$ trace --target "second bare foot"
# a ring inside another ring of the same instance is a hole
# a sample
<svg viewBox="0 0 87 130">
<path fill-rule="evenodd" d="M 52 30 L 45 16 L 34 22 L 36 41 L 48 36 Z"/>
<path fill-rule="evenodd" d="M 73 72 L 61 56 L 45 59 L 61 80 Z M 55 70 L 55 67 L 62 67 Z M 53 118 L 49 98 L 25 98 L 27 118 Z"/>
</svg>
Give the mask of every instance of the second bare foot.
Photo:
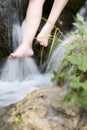
<svg viewBox="0 0 87 130">
<path fill-rule="evenodd" d="M 47 47 L 48 46 L 48 42 L 49 36 L 46 36 L 46 34 L 42 32 L 41 31 L 37 37 L 37 41 L 38 41 L 40 45 Z"/>
<path fill-rule="evenodd" d="M 47 47 L 48 46 L 48 42 L 51 32 L 52 28 L 51 30 L 50 26 L 44 26 L 40 33 L 38 34 L 37 39 L 37 40 L 40 44 L 41 45 Z"/>
</svg>

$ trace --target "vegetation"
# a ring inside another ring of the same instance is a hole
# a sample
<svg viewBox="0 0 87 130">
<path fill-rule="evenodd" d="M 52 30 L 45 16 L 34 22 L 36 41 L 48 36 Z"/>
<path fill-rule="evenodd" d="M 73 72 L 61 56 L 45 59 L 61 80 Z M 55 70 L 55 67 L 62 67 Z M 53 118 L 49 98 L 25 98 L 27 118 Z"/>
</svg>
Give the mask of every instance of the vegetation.
<svg viewBox="0 0 87 130">
<path fill-rule="evenodd" d="M 78 105 L 83 107 L 87 106 L 87 29 L 86 31 L 87 26 L 87 22 L 84 21 L 83 17 L 78 14 L 77 13 L 77 18 L 76 23 L 73 24 L 77 27 L 77 31 L 73 33 L 76 35 L 76 40 L 71 44 L 69 44 L 65 45 L 66 51 L 67 49 L 66 54 L 62 63 L 60 70 L 56 71 L 53 72 L 54 77 L 52 78 L 52 82 L 59 82 L 57 83 L 61 85 L 60 86 L 64 85 L 67 82 L 71 90 L 64 98 L 65 101 L 69 101 L 72 105 L 78 104 Z"/>
<path fill-rule="evenodd" d="M 19 112 L 18 114 L 14 111 L 13 110 L 12 115 L 17 123 L 21 123 L 22 119 L 22 118 Z"/>
</svg>

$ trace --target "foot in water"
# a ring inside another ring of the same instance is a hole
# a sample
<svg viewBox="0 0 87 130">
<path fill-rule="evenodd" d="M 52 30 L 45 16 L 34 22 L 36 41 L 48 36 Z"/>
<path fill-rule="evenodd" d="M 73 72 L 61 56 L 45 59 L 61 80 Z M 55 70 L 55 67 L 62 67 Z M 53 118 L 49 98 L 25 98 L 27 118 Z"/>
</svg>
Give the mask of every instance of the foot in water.
<svg viewBox="0 0 87 130">
<path fill-rule="evenodd" d="M 17 50 L 13 53 L 10 54 L 9 58 L 16 59 L 27 57 L 33 56 L 34 54 L 33 49 L 32 51 L 32 47 L 28 47 L 30 46 L 23 44 L 19 46 Z"/>
<path fill-rule="evenodd" d="M 22 43 L 15 52 L 10 54 L 9 58 L 17 59 L 25 57 L 29 57 L 34 55 L 34 53 L 32 49 L 32 44 L 28 44 Z M 47 47 L 48 46 L 48 42 L 51 31 L 52 30 L 50 26 L 44 26 L 40 33 L 39 33 L 37 37 L 37 41 L 38 41 L 40 45 Z"/>
</svg>

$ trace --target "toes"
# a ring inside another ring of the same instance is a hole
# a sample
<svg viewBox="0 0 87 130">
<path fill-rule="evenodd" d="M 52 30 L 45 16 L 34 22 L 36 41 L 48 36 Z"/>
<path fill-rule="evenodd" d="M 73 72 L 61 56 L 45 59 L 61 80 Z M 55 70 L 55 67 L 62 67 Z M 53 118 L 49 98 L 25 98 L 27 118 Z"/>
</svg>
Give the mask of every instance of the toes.
<svg viewBox="0 0 87 130">
<path fill-rule="evenodd" d="M 42 38 L 41 37 L 37 37 L 36 39 L 40 44 L 42 40 L 41 41 Z"/>
<path fill-rule="evenodd" d="M 45 47 L 49 46 L 48 45 L 48 43 L 46 42 L 40 42 L 40 46 L 41 45 Z"/>
<path fill-rule="evenodd" d="M 39 37 L 41 38 L 37 37 L 37 41 L 38 41 L 40 45 L 47 47 L 48 45 L 48 39 L 46 39 Z"/>
<path fill-rule="evenodd" d="M 9 57 L 9 59 L 14 59 L 21 58 L 21 56 L 13 54 L 12 52 Z"/>
<path fill-rule="evenodd" d="M 14 59 L 15 58 L 13 54 L 11 53 L 8 58 L 10 59 Z"/>
<path fill-rule="evenodd" d="M 21 53 L 21 54 L 14 52 L 16 53 L 12 53 L 9 55 L 9 59 L 18 59 L 22 58 L 29 57 L 34 55 L 34 52 L 32 50 L 28 50 L 28 53 Z"/>
<path fill-rule="evenodd" d="M 44 46 L 47 47 L 48 45 L 48 40 L 47 40 L 43 42 Z"/>
</svg>

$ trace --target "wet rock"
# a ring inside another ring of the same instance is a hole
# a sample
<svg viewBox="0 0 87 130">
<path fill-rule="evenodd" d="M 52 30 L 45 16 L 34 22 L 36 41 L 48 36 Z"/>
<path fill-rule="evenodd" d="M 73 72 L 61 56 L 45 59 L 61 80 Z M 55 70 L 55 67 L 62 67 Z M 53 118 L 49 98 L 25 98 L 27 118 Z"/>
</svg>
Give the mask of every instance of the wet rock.
<svg viewBox="0 0 87 130">
<path fill-rule="evenodd" d="M 20 124 L 18 124 L 18 127 L 22 125 L 22 126 L 21 130 L 55 130 L 75 130 L 73 129 L 77 126 L 79 119 L 79 114 L 78 116 L 79 108 L 80 107 L 74 106 L 76 107 L 71 107 L 69 103 L 67 103 L 63 102 L 63 100 L 64 92 L 60 89 L 57 87 L 50 87 L 48 88 L 42 89 L 38 91 L 33 92 L 27 96 L 24 100 L 17 104 L 13 110 L 12 109 L 12 113 L 16 113 L 8 120 L 13 124 L 14 124 L 16 118 L 20 117 Z"/>
<path fill-rule="evenodd" d="M 87 130 L 87 125 L 85 126 L 84 126 L 79 130 Z"/>
<path fill-rule="evenodd" d="M 10 124 L 9 126 L 9 122 L 7 121 L 8 119 L 11 115 L 11 111 L 9 110 L 14 106 L 10 106 L 5 108 L 0 107 L 0 130 L 13 130 L 9 128 L 12 128 Z"/>
<path fill-rule="evenodd" d="M 77 125 L 78 130 L 87 130 L 87 109 L 82 109 L 80 112 L 81 116 L 80 114 L 80 119 L 78 123 L 78 127 Z"/>
<path fill-rule="evenodd" d="M 0 110 L 2 114 L 0 114 L 0 130 L 87 130 L 87 111 L 86 109 L 82 109 L 77 106 L 75 106 L 71 107 L 69 103 L 63 101 L 63 98 L 65 94 L 64 90 L 60 88 L 56 87 L 47 87 L 49 88 L 44 88 L 33 92 L 29 94 L 21 101 L 12 108 L 12 107 L 4 109 L 0 109 Z"/>
</svg>

